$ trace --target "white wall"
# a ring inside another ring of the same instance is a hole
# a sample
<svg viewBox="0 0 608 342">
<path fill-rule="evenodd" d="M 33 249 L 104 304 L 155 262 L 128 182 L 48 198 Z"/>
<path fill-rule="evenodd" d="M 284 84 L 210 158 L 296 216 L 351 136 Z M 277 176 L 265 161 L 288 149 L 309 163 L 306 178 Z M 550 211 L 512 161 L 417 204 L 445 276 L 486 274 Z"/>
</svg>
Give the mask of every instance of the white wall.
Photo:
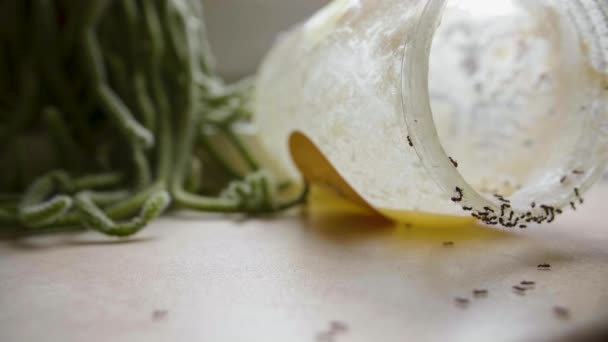
<svg viewBox="0 0 608 342">
<path fill-rule="evenodd" d="M 323 6 L 329 0 L 202 0 L 205 10 L 205 16 L 213 51 L 217 58 L 220 73 L 229 79 L 236 79 L 253 72 L 264 54 L 268 49 L 277 33 L 282 31 L 310 16 L 317 9 Z"/>
</svg>

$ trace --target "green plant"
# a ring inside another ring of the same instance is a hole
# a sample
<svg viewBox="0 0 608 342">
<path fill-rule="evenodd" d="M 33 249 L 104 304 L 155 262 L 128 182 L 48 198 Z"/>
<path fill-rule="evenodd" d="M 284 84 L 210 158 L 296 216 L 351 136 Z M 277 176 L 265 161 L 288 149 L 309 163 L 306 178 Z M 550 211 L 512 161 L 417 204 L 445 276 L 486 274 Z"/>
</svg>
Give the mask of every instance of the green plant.
<svg viewBox="0 0 608 342">
<path fill-rule="evenodd" d="M 199 1 L 182 0 L 0 0 L 0 158 L 4 175 L 0 181 L 0 225 L 7 228 L 17 228 L 22 232 L 90 228 L 109 235 L 126 236 L 136 233 L 169 207 L 218 212 L 256 214 L 282 210 L 302 202 L 307 190 L 288 199 L 281 195 L 282 189 L 258 163 L 242 141 L 235 127 L 249 120 L 248 101 L 251 90 L 250 82 L 246 80 L 227 86 L 214 72 Z M 248 168 L 239 167 L 227 155 L 233 150 Z M 221 146 L 214 142 L 214 137 L 222 135 L 228 143 Z"/>
</svg>

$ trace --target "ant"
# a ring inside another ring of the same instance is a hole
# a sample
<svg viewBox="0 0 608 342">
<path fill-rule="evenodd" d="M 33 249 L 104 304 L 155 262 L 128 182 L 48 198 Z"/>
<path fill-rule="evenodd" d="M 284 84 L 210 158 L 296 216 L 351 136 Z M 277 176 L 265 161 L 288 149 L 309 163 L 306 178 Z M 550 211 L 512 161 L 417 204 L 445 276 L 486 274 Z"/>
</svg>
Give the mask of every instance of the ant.
<svg viewBox="0 0 608 342">
<path fill-rule="evenodd" d="M 457 195 L 457 196 L 452 197 L 451 200 L 454 202 L 458 202 L 462 201 L 463 197 L 463 190 L 461 188 L 457 187 L 455 187 L 455 191 Z"/>
<path fill-rule="evenodd" d="M 332 321 L 330 324 L 330 329 L 335 332 L 345 332 L 348 330 L 348 326 L 344 323 L 339 321 Z"/>
<path fill-rule="evenodd" d="M 458 162 L 456 161 L 451 157 L 449 157 L 450 162 L 452 163 L 455 168 L 458 168 Z"/>
<path fill-rule="evenodd" d="M 526 288 L 521 286 L 516 285 L 512 287 L 515 292 L 516 293 L 520 295 L 524 295 L 526 290 L 527 290 Z"/>
<path fill-rule="evenodd" d="M 456 297 L 454 300 L 457 305 L 461 307 L 465 307 L 469 305 L 470 302 L 469 299 L 460 297 Z"/>
<path fill-rule="evenodd" d="M 505 203 L 506 204 L 502 204 L 500 210 L 501 208 L 501 212 L 500 217 L 504 217 L 505 213 L 505 210 L 511 207 L 509 206 L 511 205 L 509 205 Z"/>
<path fill-rule="evenodd" d="M 570 314 L 569 310 L 567 308 L 559 306 L 556 306 L 553 308 L 553 312 L 556 317 L 561 319 L 565 319 L 569 318 Z"/>
<path fill-rule="evenodd" d="M 500 201 L 504 203 L 510 203 L 510 201 L 509 200 L 504 198 L 505 197 L 499 194 L 494 194 L 494 197 L 498 199 Z"/>
<path fill-rule="evenodd" d="M 520 282 L 521 285 L 529 288 L 535 286 L 535 282 L 533 281 L 529 281 L 525 280 Z"/>
<path fill-rule="evenodd" d="M 155 320 L 161 320 L 165 318 L 168 314 L 168 310 L 154 310 L 152 313 L 152 318 Z"/>
<path fill-rule="evenodd" d="M 483 297 L 487 297 L 489 291 L 486 289 L 474 289 L 473 292 L 474 297 L 479 298 Z"/>
<path fill-rule="evenodd" d="M 582 204 L 583 204 L 584 201 L 583 200 L 581 196 L 580 195 L 579 189 L 578 188 L 574 188 L 574 190 L 575 196 L 579 199 L 579 203 Z"/>
</svg>

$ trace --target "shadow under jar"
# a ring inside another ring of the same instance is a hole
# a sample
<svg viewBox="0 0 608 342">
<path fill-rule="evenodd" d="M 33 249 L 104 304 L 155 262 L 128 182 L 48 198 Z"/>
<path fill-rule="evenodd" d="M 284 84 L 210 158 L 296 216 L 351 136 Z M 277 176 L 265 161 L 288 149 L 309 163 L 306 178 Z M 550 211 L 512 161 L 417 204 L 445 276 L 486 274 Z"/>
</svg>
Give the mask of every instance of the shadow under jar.
<svg viewBox="0 0 608 342">
<path fill-rule="evenodd" d="M 297 180 L 297 172 L 289 156 L 287 140 L 292 131 L 300 131 L 310 138 L 344 178 L 363 198 L 390 216 L 393 211 L 416 211 L 434 214 L 473 216 L 489 224 L 516 228 L 531 222 L 549 222 L 566 207 L 575 207 L 583 202 L 582 195 L 601 175 L 608 156 L 608 5 L 604 0 L 493 0 L 389 0 L 379 1 L 335 0 L 307 21 L 281 36 L 263 62 L 258 75 L 254 100 L 255 120 L 264 130 L 261 143 L 280 160 L 279 175 Z"/>
</svg>

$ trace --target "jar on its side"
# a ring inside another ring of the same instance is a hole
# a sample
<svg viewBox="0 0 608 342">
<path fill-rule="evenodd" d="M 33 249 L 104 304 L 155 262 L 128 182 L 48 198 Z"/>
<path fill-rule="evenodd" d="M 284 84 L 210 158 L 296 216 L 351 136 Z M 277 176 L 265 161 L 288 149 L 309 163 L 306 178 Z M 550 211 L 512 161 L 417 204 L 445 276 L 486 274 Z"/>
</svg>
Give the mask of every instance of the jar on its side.
<svg viewBox="0 0 608 342">
<path fill-rule="evenodd" d="M 409 211 L 477 217 L 487 223 L 510 227 L 523 226 L 528 222 L 549 222 L 566 207 L 580 205 L 584 191 L 600 176 L 608 156 L 608 34 L 608 5 L 599 0 L 544 0 L 533 1 L 499 0 L 490 2 L 475 0 L 392 0 L 378 1 L 336 0 L 307 21 L 281 36 L 262 64 L 256 84 L 255 103 L 255 122 L 265 130 L 261 137 L 263 146 L 279 158 L 283 176 L 296 179 L 297 172 L 289 156 L 287 140 L 292 131 L 300 131 L 310 138 L 341 175 L 368 203 L 386 212 Z"/>
</svg>

